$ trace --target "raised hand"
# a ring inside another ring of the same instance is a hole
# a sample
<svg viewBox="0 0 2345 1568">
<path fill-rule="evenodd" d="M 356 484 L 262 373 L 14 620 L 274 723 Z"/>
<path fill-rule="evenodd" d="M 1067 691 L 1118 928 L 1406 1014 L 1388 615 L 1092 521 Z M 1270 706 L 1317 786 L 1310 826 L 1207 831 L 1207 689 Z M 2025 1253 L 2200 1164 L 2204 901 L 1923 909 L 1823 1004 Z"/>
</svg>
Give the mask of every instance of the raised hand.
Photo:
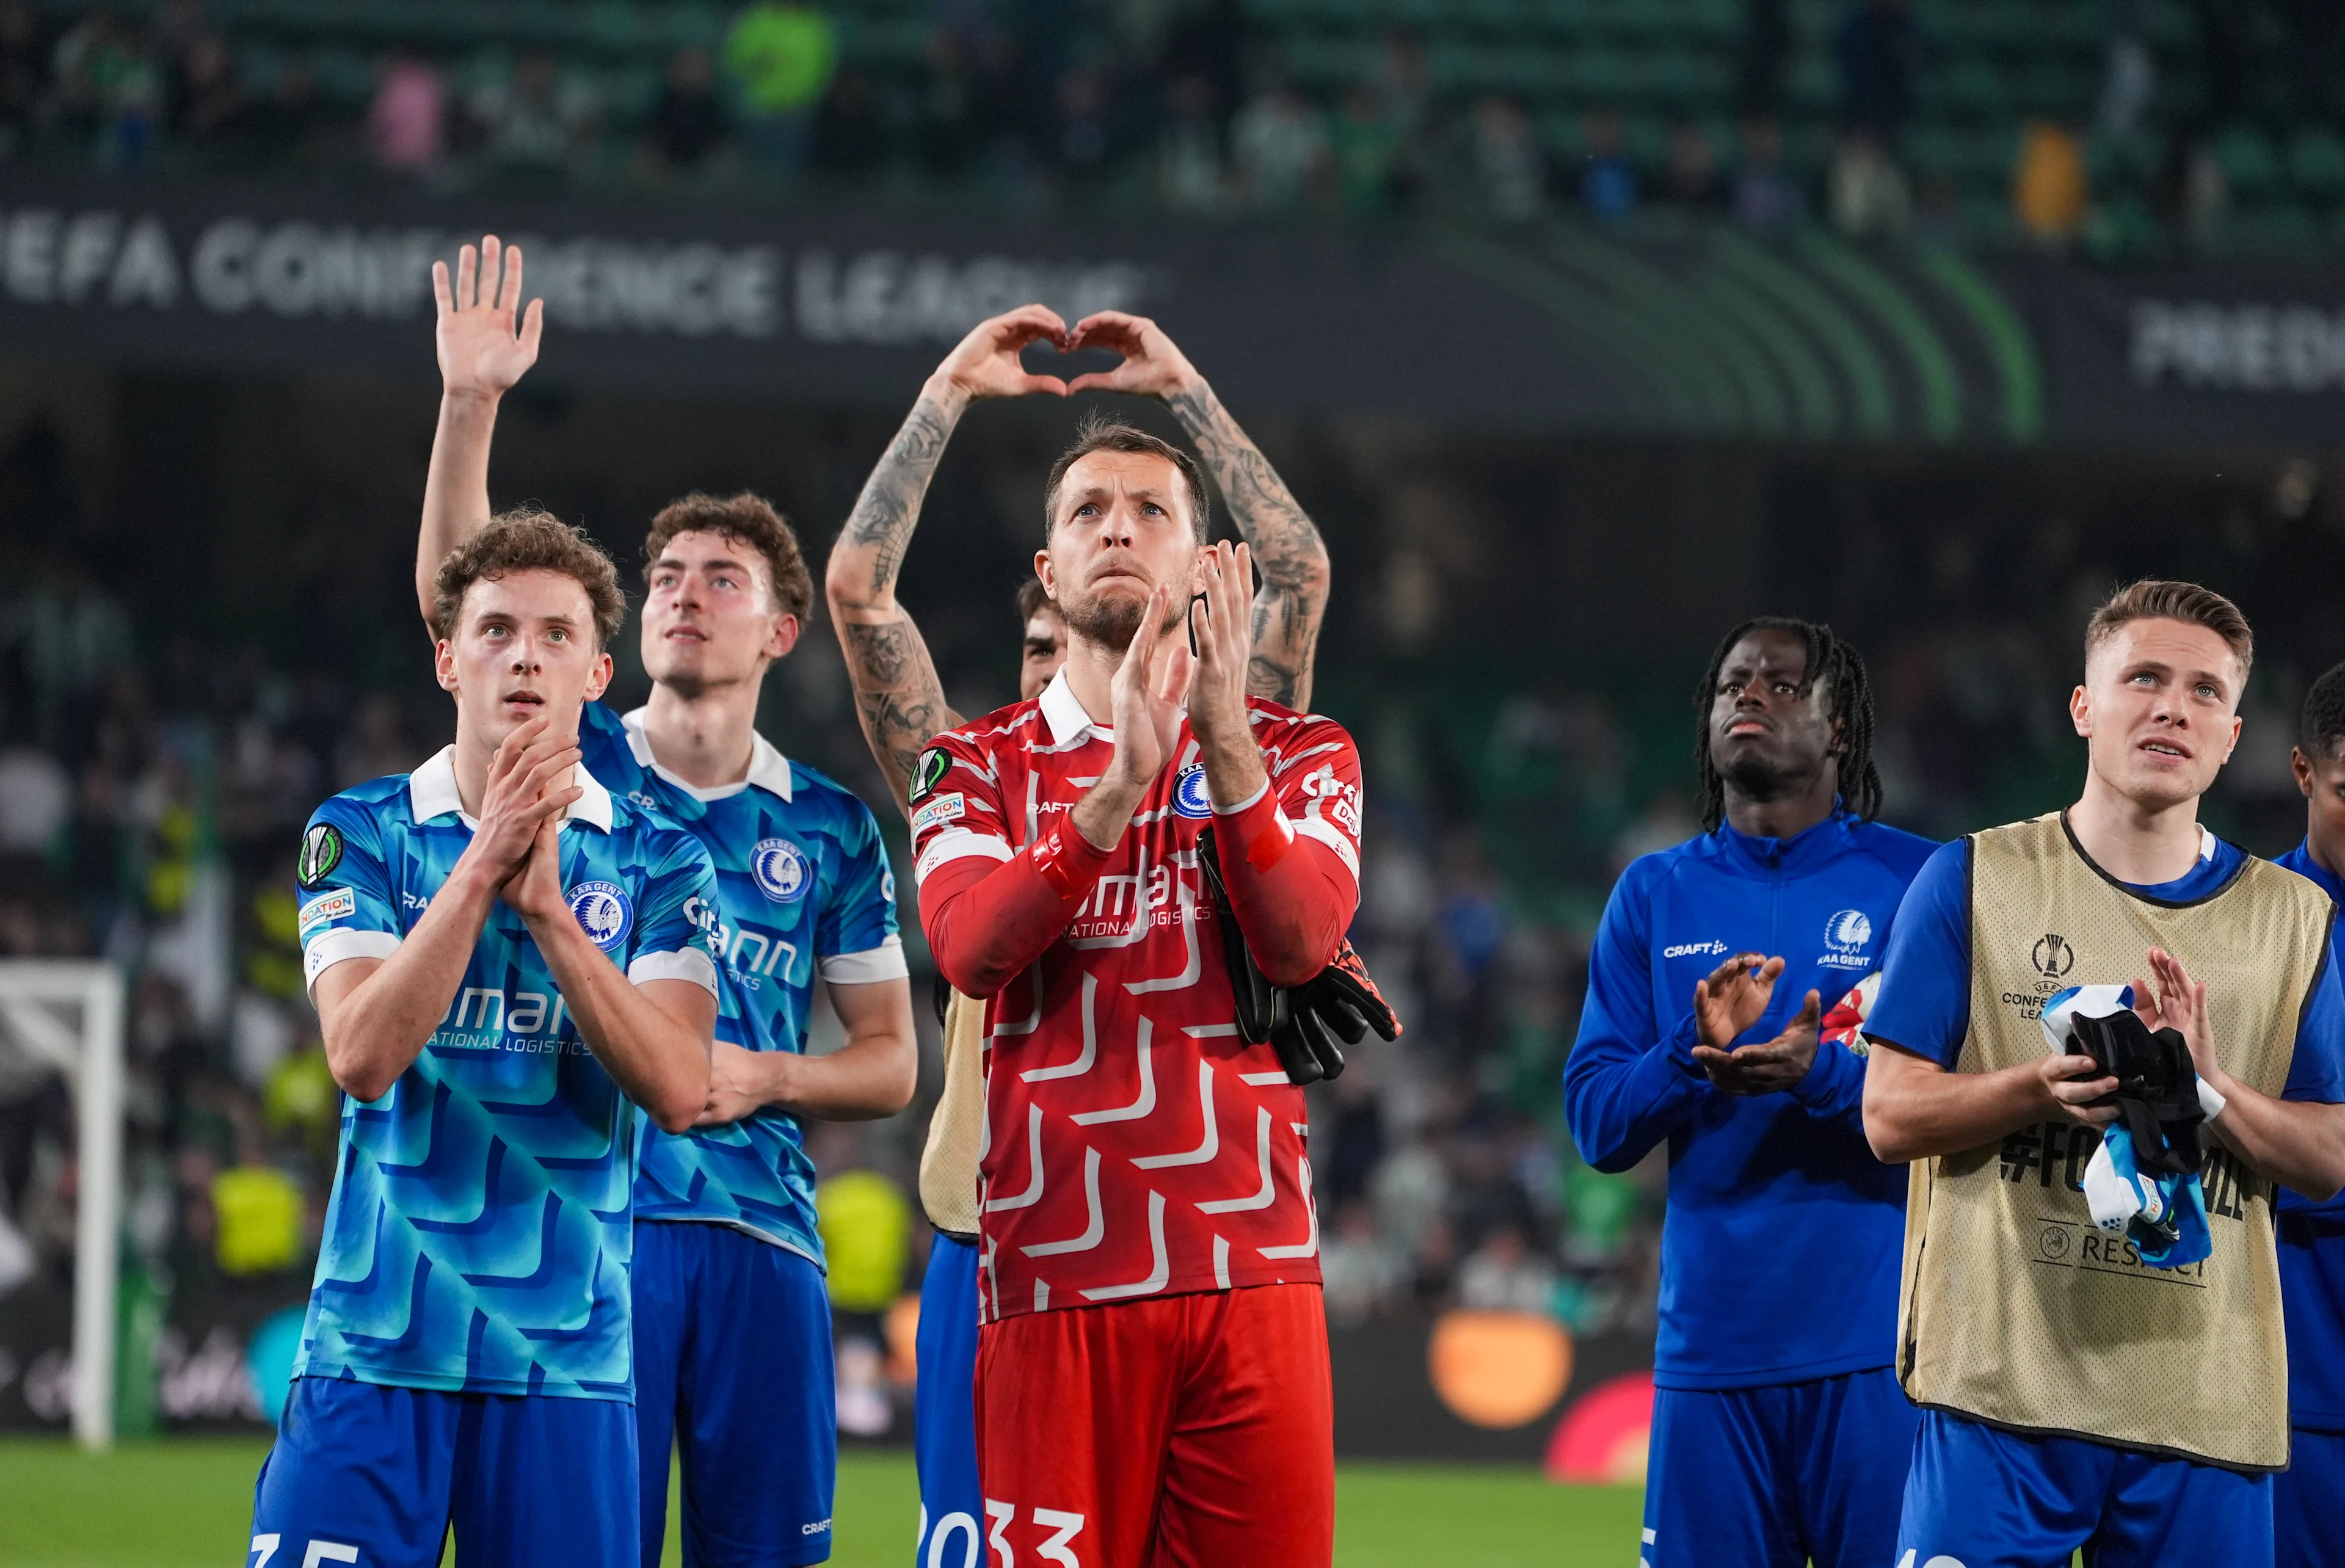
<svg viewBox="0 0 2345 1568">
<path fill-rule="evenodd" d="M 2137 979 L 2132 983 L 2137 999 L 2134 1010 L 2149 1028 L 2172 1027 L 2182 1035 L 2189 1049 L 2197 1075 L 2228 1096 L 2231 1081 L 2222 1069 L 2213 1037 L 2207 986 L 2192 979 L 2180 961 L 2164 949 L 2152 946 L 2146 952 L 2155 986 Z"/>
<path fill-rule="evenodd" d="M 1203 597 L 1188 606 L 1186 616 L 1198 657 L 1190 705 L 1191 723 L 1203 745 L 1252 744 L 1250 718 L 1245 701 L 1252 649 L 1251 601 L 1254 585 L 1250 547 L 1221 541 L 1201 553 L 1197 578 Z"/>
<path fill-rule="evenodd" d="M 1167 655 L 1162 675 L 1154 675 L 1152 667 L 1162 628 L 1176 601 L 1177 590 L 1161 583 L 1152 590 L 1127 652 L 1112 682 L 1112 711 L 1116 741 L 1108 775 L 1136 794 L 1143 794 L 1170 759 L 1181 723 L 1183 700 L 1189 694 L 1193 661 L 1185 644 L 1177 642 Z"/>
<path fill-rule="evenodd" d="M 1070 352 L 1088 348 L 1105 349 L 1122 356 L 1122 362 L 1111 370 L 1079 375 L 1068 389 L 1071 393 L 1096 389 L 1168 399 L 1203 385 L 1202 378 L 1165 332 L 1150 319 L 1112 310 L 1094 313 L 1076 325 L 1067 347 Z"/>
<path fill-rule="evenodd" d="M 1061 378 L 1028 373 L 1019 357 L 1026 347 L 1041 340 L 1065 350 L 1069 335 L 1061 318 L 1043 305 L 1030 304 L 980 322 L 946 357 L 930 380 L 933 387 L 939 379 L 962 396 L 969 399 L 1005 398 L 1032 394 L 1066 395 L 1070 389 Z"/>
<path fill-rule="evenodd" d="M 1700 1045 L 1718 1053 L 1731 1051 L 1734 1040 L 1756 1023 L 1770 1005 L 1775 984 L 1786 966 L 1782 957 L 1764 957 L 1754 951 L 1733 955 L 1696 985 L 1693 1004 Z"/>
<path fill-rule="evenodd" d="M 431 272 L 437 309 L 436 349 L 446 394 L 496 398 L 511 388 L 535 363 L 543 323 L 543 298 L 533 299 L 521 311 L 524 261 L 520 247 L 506 248 L 492 234 L 479 247 L 462 246 L 452 287 L 446 263 L 435 260 Z"/>
<path fill-rule="evenodd" d="M 492 876 L 505 888 L 506 900 L 526 915 L 531 911 L 515 899 L 514 875 L 533 855 L 543 827 L 557 824 L 563 811 L 584 794 L 570 774 L 582 756 L 573 736 L 555 733 L 545 718 L 527 720 L 504 738 L 492 757 L 477 824 L 466 856 L 482 856 Z"/>
</svg>

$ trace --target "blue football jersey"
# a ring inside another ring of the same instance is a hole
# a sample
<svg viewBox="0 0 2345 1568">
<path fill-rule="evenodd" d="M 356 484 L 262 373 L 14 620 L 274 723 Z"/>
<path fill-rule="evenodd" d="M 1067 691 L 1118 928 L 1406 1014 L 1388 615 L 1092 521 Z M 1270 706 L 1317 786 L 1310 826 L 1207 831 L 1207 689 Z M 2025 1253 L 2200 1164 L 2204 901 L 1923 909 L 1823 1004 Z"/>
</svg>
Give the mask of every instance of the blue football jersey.
<svg viewBox="0 0 2345 1568">
<path fill-rule="evenodd" d="M 621 717 L 601 703 L 588 703 L 581 725 L 581 745 L 588 768 L 633 800 L 675 820 L 696 835 L 716 867 L 719 901 L 713 941 L 721 974 L 717 1038 L 753 1050 L 804 1051 L 814 978 L 853 985 L 899 979 L 908 974 L 898 931 L 894 880 L 877 821 L 865 803 L 820 774 L 787 759 L 758 735 L 746 782 L 715 790 L 697 790 L 660 769 L 654 761 L 638 711 Z M 642 1118 L 634 1210 L 637 1218 L 725 1223 L 823 1262 L 814 1201 L 815 1175 L 796 1118 L 771 1107 L 740 1122 L 670 1136 Z"/>
<path fill-rule="evenodd" d="M 295 1373 L 430 1390 L 631 1400 L 632 1108 L 590 1051 L 518 913 L 499 902 L 486 922 L 461 985 L 426 1047 L 381 1098 L 366 1105 L 344 1098 L 340 1160 Z M 329 799 L 313 816 L 302 845 L 300 931 L 309 981 L 345 958 L 390 956 L 423 913 L 472 837 L 456 790 L 452 746 L 410 775 L 381 778 Z M 717 990 L 707 914 L 716 879 L 697 840 L 676 825 L 614 795 L 581 769 L 584 797 L 572 806 L 560 835 L 563 881 L 581 926 L 632 979 L 690 979 Z"/>
</svg>

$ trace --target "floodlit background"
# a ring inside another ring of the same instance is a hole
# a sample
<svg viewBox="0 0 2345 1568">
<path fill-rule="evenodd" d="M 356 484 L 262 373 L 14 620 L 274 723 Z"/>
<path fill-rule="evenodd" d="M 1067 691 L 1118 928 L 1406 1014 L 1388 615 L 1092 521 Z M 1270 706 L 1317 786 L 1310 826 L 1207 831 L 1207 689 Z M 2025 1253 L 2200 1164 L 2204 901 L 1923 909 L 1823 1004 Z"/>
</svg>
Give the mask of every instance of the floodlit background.
<svg viewBox="0 0 2345 1568">
<path fill-rule="evenodd" d="M 2245 741 L 2208 809 L 2217 830 L 2271 855 L 2301 833 L 2286 752 L 2304 683 L 2345 654 L 2345 287 L 2338 11 L 2309 0 L 859 0 L 736 6 L 683 0 L 0 0 L 0 956 L 106 956 L 131 980 L 117 1454 L 88 1461 L 64 1449 L 76 1173 L 65 1080 L 0 1029 L 0 1558 L 31 1563 L 218 1562 L 237 1549 L 332 1175 L 337 1103 L 301 992 L 290 869 L 299 825 L 324 794 L 429 755 L 452 728 L 413 618 L 409 561 L 435 404 L 427 266 L 487 229 L 523 239 L 551 319 L 542 365 L 504 406 L 492 488 L 582 521 L 630 562 L 651 511 L 684 490 L 756 488 L 789 512 L 817 565 L 927 369 L 974 319 L 1027 299 L 1152 313 L 1191 353 L 1323 528 L 1335 574 L 1315 705 L 1351 726 L 1367 759 L 1368 844 L 1356 939 L 1409 1030 L 1312 1098 L 1344 1476 L 1342 1562 L 1632 1562 L 1663 1172 L 1591 1172 L 1562 1135 L 1558 1087 L 1597 916 L 1626 862 L 1693 833 L 1690 688 L 1715 638 L 1751 612 L 1827 618 L 1869 657 L 1891 821 L 1942 837 L 2063 804 L 2082 764 L 2063 712 L 2089 605 L 2135 575 L 2190 575 L 2238 598 L 2259 633 Z M 909 1348 L 926 1235 L 910 1179 L 939 1074 L 931 1038 L 920 1103 L 893 1122 L 815 1132 L 842 1280 L 840 1563 L 899 1562 L 909 1547 Z M 1091 400 L 982 406 L 962 424 L 934 488 L 902 587 L 963 713 L 1015 697 L 1015 592 L 1036 541 L 1042 473 Z M 881 801 L 826 625 L 769 679 L 763 726 L 782 749 Z M 616 698 L 641 696 L 629 631 Z"/>
</svg>

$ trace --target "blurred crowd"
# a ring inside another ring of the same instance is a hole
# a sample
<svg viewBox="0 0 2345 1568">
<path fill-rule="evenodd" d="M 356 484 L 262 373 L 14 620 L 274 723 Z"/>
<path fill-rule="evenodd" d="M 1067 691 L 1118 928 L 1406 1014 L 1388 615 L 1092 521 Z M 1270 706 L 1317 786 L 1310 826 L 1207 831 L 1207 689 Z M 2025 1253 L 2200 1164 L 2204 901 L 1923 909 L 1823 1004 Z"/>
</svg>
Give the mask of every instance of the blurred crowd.
<svg viewBox="0 0 2345 1568">
<path fill-rule="evenodd" d="M 1767 231 L 1814 220 L 1860 238 L 1903 236 L 2086 247 L 2108 256 L 2208 245 L 2302 250 L 2345 239 L 2345 137 L 2339 137 L 2338 10 L 2321 0 L 1501 0 L 1449 7 L 1382 0 L 766 0 L 725 11 L 680 0 L 452 12 L 436 3 L 398 12 L 199 0 L 106 4 L 0 0 L 0 157 L 124 168 L 269 169 L 412 180 L 429 187 L 650 187 L 1032 209 L 1164 211 L 1202 217 L 1421 215 L 1509 226 L 1575 210 L 1609 222 L 1702 212 Z"/>
</svg>

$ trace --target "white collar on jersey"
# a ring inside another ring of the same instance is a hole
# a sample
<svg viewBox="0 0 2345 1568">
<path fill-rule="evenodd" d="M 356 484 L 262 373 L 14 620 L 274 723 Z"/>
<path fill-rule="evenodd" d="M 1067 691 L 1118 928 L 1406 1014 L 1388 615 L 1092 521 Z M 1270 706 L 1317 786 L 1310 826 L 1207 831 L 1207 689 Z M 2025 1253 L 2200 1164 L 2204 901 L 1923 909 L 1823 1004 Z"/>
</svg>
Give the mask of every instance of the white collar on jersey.
<svg viewBox="0 0 2345 1568">
<path fill-rule="evenodd" d="M 787 804 L 792 800 L 791 769 L 786 757 L 758 732 L 752 733 L 753 752 L 746 777 L 739 783 L 706 789 L 690 784 L 655 762 L 645 726 L 645 706 L 623 713 L 621 721 L 632 755 L 639 764 L 654 771 L 663 779 L 703 803 L 726 798 L 751 785 L 764 789 Z"/>
<path fill-rule="evenodd" d="M 451 744 L 411 773 L 409 781 L 411 812 L 418 824 L 450 813 L 455 813 L 468 828 L 477 826 L 476 819 L 463 813 L 454 769 L 454 746 Z M 607 834 L 613 829 L 614 811 L 611 794 L 581 764 L 574 768 L 574 781 L 584 793 L 565 810 L 564 820 L 587 824 Z"/>
<path fill-rule="evenodd" d="M 1053 744 L 1063 747 L 1073 744 L 1088 734 L 1112 744 L 1113 728 L 1094 723 L 1071 690 L 1062 665 L 1038 698 L 1041 712 L 1051 730 Z"/>
</svg>

